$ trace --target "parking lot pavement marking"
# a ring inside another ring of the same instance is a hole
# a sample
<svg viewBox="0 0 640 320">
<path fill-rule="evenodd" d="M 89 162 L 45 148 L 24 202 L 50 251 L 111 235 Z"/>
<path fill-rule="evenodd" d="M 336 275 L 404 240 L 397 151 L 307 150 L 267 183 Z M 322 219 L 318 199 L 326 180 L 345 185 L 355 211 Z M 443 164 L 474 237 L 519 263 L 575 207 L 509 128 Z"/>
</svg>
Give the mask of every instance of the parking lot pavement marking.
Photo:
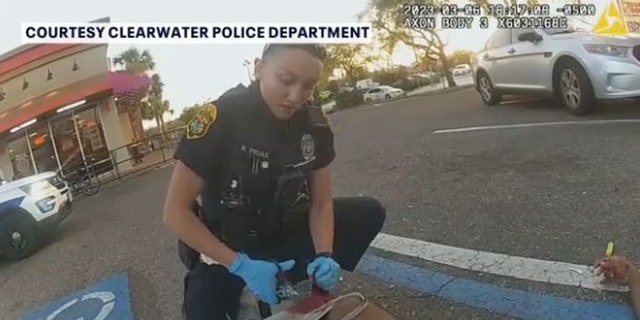
<svg viewBox="0 0 640 320">
<path fill-rule="evenodd" d="M 564 262 L 543 260 L 455 247 L 381 233 L 373 242 L 371 246 L 379 249 L 463 269 L 532 281 L 562 285 L 581 287 L 589 289 L 622 292 L 630 291 L 628 287 L 610 284 L 600 284 L 600 279 L 593 274 L 590 266 L 576 264 Z"/>
<path fill-rule="evenodd" d="M 26 313 L 22 316 L 22 320 L 50 320 L 73 319 L 112 320 L 133 320 L 132 308 L 131 306 L 129 284 L 127 275 L 123 273 L 100 282 L 66 297 L 59 299 L 48 304 Z"/>
<path fill-rule="evenodd" d="M 610 119 L 606 120 L 591 120 L 573 121 L 551 122 L 532 123 L 514 124 L 499 125 L 485 126 L 469 127 L 450 129 L 437 130 L 432 133 L 434 134 L 441 134 L 465 132 L 486 130 L 509 129 L 521 128 L 538 127 L 549 126 L 572 125 L 591 125 L 604 124 L 627 123 L 640 123 L 640 119 Z"/>
<path fill-rule="evenodd" d="M 629 306 L 603 302 L 577 300 L 549 295 L 538 294 L 455 277 L 406 264 L 370 255 L 365 255 L 356 270 L 374 277 L 406 287 L 424 294 L 482 309 L 523 319 L 552 319 L 575 320 L 607 319 L 626 320 L 635 319 L 633 310 Z"/>
<path fill-rule="evenodd" d="M 511 100 L 509 101 L 504 101 L 500 103 L 500 105 L 504 105 L 517 104 L 529 102 L 537 102 L 542 100 Z"/>
</svg>

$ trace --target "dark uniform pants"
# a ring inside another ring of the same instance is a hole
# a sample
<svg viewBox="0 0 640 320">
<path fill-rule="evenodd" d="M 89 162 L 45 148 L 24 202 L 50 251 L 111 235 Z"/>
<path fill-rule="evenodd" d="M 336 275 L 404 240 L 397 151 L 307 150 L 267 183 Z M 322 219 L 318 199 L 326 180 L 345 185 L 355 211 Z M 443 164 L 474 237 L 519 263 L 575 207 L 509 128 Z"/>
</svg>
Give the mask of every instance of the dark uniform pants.
<svg viewBox="0 0 640 320">
<path fill-rule="evenodd" d="M 187 320 L 225 320 L 229 317 L 235 319 L 239 304 L 239 299 L 245 285 L 242 279 L 228 272 L 226 268 L 220 265 L 207 265 L 203 263 L 197 263 L 195 267 L 189 271 L 184 280 L 184 297 L 183 312 Z M 344 270 L 353 271 L 372 241 L 381 229 L 385 219 L 385 211 L 382 205 L 374 199 L 361 197 L 334 198 L 335 229 L 334 242 L 334 258 Z M 296 264 L 289 276 L 294 283 L 307 278 L 306 271 L 307 265 L 315 257 L 315 252 L 309 229 L 303 227 L 300 233 L 291 235 L 283 247 L 282 255 L 279 260 L 295 259 Z"/>
</svg>

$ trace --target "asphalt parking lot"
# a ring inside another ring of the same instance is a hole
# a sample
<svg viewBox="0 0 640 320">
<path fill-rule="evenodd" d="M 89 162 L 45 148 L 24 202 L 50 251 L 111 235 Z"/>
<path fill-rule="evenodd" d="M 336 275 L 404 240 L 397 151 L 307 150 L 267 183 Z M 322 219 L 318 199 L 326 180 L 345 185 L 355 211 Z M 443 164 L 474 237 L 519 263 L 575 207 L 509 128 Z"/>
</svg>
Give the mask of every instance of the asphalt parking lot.
<svg viewBox="0 0 640 320">
<path fill-rule="evenodd" d="M 590 265 L 604 253 L 607 242 L 615 241 L 617 253 L 628 255 L 640 264 L 640 243 L 638 207 L 640 147 L 637 141 L 640 122 L 587 122 L 597 120 L 640 119 L 640 106 L 636 101 L 604 105 L 595 115 L 576 119 L 548 101 L 512 101 L 496 107 L 485 107 L 473 88 L 447 93 L 415 97 L 342 111 L 331 116 L 338 156 L 334 164 L 337 195 L 374 195 L 386 205 L 388 213 L 384 233 L 451 246 L 537 259 Z M 179 319 L 183 271 L 175 252 L 175 241 L 161 224 L 161 210 L 170 168 L 163 168 L 148 174 L 130 179 L 77 203 L 73 215 L 64 223 L 56 240 L 31 258 L 15 264 L 0 261 L 0 319 L 18 319 L 26 312 L 119 273 L 126 272 L 129 278 L 130 295 L 135 319 Z M 348 277 L 344 290 L 359 290 L 404 319 L 510 319 L 518 316 L 500 314 L 490 308 L 482 309 L 472 302 L 462 303 L 454 293 L 445 297 L 427 293 L 362 272 Z M 551 296 L 623 305 L 629 302 L 624 294 L 515 279 L 461 269 L 373 248 L 370 255 L 462 279 Z M 478 128 L 468 131 L 458 130 L 464 127 L 564 122 L 552 125 L 509 128 Z"/>
</svg>

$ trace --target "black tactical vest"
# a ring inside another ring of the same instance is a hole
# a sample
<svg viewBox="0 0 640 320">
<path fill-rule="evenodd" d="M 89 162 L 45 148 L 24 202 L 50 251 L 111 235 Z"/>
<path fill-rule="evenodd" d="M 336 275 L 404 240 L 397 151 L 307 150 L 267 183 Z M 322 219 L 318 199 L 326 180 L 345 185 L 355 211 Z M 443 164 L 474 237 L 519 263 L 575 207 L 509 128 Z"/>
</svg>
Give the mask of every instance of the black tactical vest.
<svg viewBox="0 0 640 320">
<path fill-rule="evenodd" d="M 288 123 L 273 131 L 272 123 L 255 115 L 256 109 L 264 106 L 258 106 L 239 111 L 233 118 L 235 122 L 231 127 L 228 147 L 225 151 L 224 164 L 217 171 L 220 178 L 208 190 L 212 208 L 206 212 L 205 219 L 219 238 L 233 250 L 259 256 L 278 246 L 292 230 L 306 227 L 310 200 L 309 182 L 317 150 L 317 135 L 321 134 L 327 124 L 321 110 L 308 107 L 299 111 Z M 271 112 L 267 109 L 261 112 Z"/>
</svg>

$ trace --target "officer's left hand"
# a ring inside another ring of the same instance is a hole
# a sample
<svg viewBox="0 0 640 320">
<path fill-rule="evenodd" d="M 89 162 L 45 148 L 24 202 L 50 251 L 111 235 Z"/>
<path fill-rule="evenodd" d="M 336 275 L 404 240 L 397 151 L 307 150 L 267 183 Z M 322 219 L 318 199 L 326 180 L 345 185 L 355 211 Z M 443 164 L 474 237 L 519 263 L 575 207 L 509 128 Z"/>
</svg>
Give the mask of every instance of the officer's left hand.
<svg viewBox="0 0 640 320">
<path fill-rule="evenodd" d="M 329 257 L 317 257 L 313 262 L 309 264 L 307 268 L 307 272 L 310 278 L 315 278 L 315 282 L 317 286 L 326 291 L 331 291 L 335 289 L 340 281 L 341 267 L 336 261 Z"/>
</svg>

